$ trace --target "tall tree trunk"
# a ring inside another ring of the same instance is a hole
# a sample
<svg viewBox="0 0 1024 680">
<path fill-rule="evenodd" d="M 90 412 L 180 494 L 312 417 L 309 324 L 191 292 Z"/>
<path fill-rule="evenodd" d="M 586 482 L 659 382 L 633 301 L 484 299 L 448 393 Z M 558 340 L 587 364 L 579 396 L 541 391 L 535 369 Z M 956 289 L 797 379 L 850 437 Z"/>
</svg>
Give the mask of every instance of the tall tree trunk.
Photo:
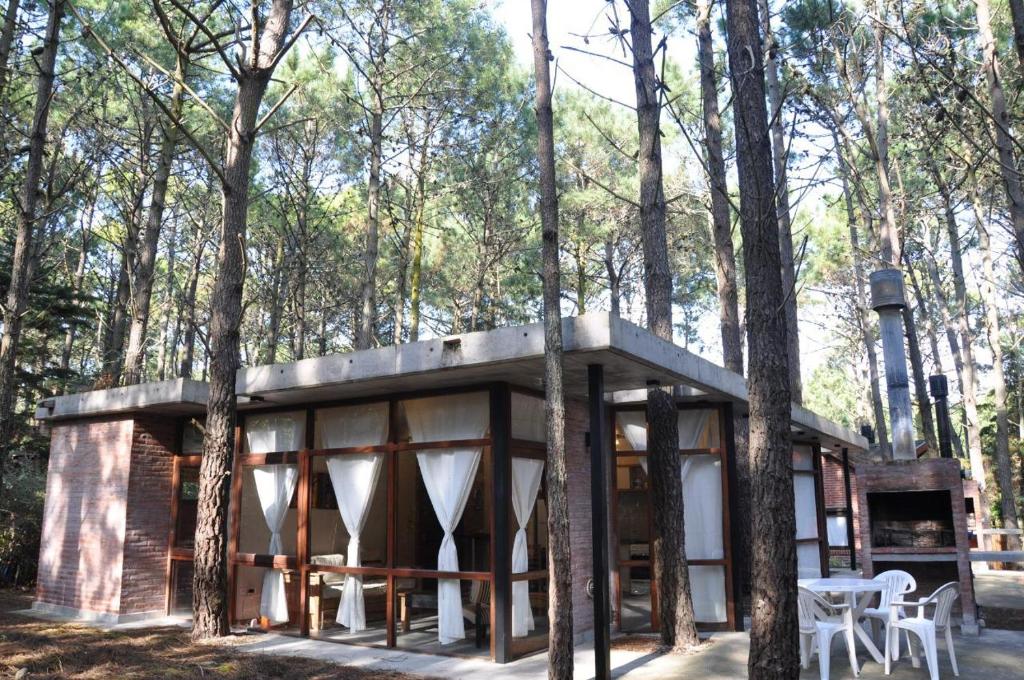
<svg viewBox="0 0 1024 680">
<path fill-rule="evenodd" d="M 16 370 L 23 318 L 28 302 L 31 273 L 30 262 L 38 210 L 49 114 L 54 89 L 55 69 L 60 36 L 60 27 L 64 12 L 64 0 L 51 0 L 41 52 L 36 61 L 38 66 L 33 117 L 28 136 L 29 146 L 25 167 L 21 195 L 15 199 L 17 204 L 15 248 L 11 262 L 9 283 L 6 298 L 2 308 L 3 336 L 0 342 L 0 496 L 3 496 L 5 463 L 10 451 L 15 428 Z"/>
<path fill-rule="evenodd" d="M 620 317 L 621 293 L 621 279 L 614 257 L 614 245 L 613 240 L 609 239 L 604 242 L 604 263 L 609 284 L 610 308 L 610 312 L 613 317 Z"/>
<path fill-rule="evenodd" d="M 832 133 L 843 190 L 850 238 L 851 250 L 854 266 L 854 283 L 858 320 L 867 357 L 874 422 L 881 451 L 888 451 L 890 445 L 881 394 L 878 360 L 872 321 L 866 294 L 862 251 L 859 241 L 858 219 L 854 206 L 854 201 L 849 178 L 850 170 L 844 146 L 840 144 L 838 132 L 833 128 Z"/>
<path fill-rule="evenodd" d="M 157 372 L 157 379 L 161 381 L 166 379 L 168 372 L 168 365 L 173 365 L 174 350 L 177 339 L 177 326 L 175 329 L 170 350 L 170 361 L 168 357 L 168 335 L 170 335 L 170 314 L 175 300 L 175 278 L 178 250 L 178 232 L 176 222 L 172 221 L 170 226 L 169 245 L 165 283 L 164 299 L 160 307 L 160 333 L 158 343 Z"/>
<path fill-rule="evenodd" d="M 227 139 L 222 181 L 223 201 L 221 239 L 211 300 L 209 395 L 200 475 L 194 562 L 192 639 L 196 640 L 222 636 L 229 632 L 227 580 L 227 525 L 230 482 L 232 478 L 236 415 L 235 377 L 239 364 L 239 332 L 243 311 L 244 263 L 251 162 L 256 136 L 257 113 L 289 31 L 292 0 L 274 0 L 262 28 L 252 25 L 255 47 L 248 64 L 238 64 L 237 91 Z"/>
<path fill-rule="evenodd" d="M 653 513 L 652 555 L 657 586 L 661 644 L 682 650 L 698 643 L 685 548 L 681 470 L 678 440 L 678 412 L 669 389 L 654 387 L 649 389 L 647 406 L 649 475 Z M 629 0 L 634 78 L 637 102 L 637 123 L 639 139 L 640 221 L 644 260 L 644 279 L 648 328 L 660 338 L 672 343 L 672 276 L 669 264 L 666 228 L 666 207 L 663 184 L 660 118 L 661 110 L 661 89 L 654 63 L 649 0 Z"/>
<path fill-rule="evenodd" d="M 427 140 L 424 140 L 421 151 L 420 166 L 420 172 L 417 178 L 417 203 L 413 233 L 410 284 L 410 303 L 409 342 L 418 341 L 421 310 L 422 266 L 425 231 L 425 208 L 426 196 L 425 177 L 427 164 L 429 156 Z"/>
<path fill-rule="evenodd" d="M 104 163 L 97 163 L 96 174 L 82 228 L 80 250 L 73 283 L 73 289 L 77 297 L 81 293 L 88 261 L 88 253 L 92 237 L 92 233 L 98 199 L 104 168 Z M 71 360 L 78 325 L 71 323 L 66 331 L 61 355 L 60 370 L 63 377 L 63 393 L 68 393 L 68 382 Z"/>
<path fill-rule="evenodd" d="M 995 143 L 1000 171 L 1003 182 L 1017 247 L 1017 261 L 1024 272 L 1024 194 L 1010 130 L 1011 123 L 1003 88 L 996 46 L 991 26 L 989 0 L 975 0 L 979 32 L 978 36 L 983 56 L 982 66 L 988 85 L 992 118 L 995 129 Z M 1017 37 L 1022 18 L 1020 13 L 1011 5 L 1013 11 L 1015 36 Z"/>
<path fill-rule="evenodd" d="M 20 8 L 20 0 L 8 0 L 3 22 L 3 26 L 0 30 L 0 102 L 5 101 L 7 86 L 10 80 L 10 73 L 9 64 L 16 33 L 18 12 Z"/>
<path fill-rule="evenodd" d="M 798 678 L 799 672 L 797 604 L 797 573 L 792 469 L 791 412 L 786 325 L 772 161 L 756 0 L 727 0 L 728 56 L 734 104 L 741 221 L 746 278 L 748 366 L 750 488 L 752 513 L 751 522 L 752 621 L 748 673 L 750 679 Z"/>
<path fill-rule="evenodd" d="M 376 270 L 378 257 L 379 229 L 380 179 L 382 157 L 382 122 L 383 118 L 382 105 L 375 95 L 370 124 L 370 159 L 367 203 L 368 209 L 365 248 L 363 259 L 363 280 L 362 284 L 360 321 L 356 341 L 356 349 L 367 349 L 372 346 L 374 337 L 376 316 Z"/>
<path fill-rule="evenodd" d="M 782 280 L 786 296 L 785 305 L 791 397 L 795 403 L 802 404 L 802 381 L 800 369 L 800 358 L 796 272 L 787 176 L 787 166 L 788 152 L 784 138 L 782 117 L 783 93 L 778 74 L 778 58 L 779 48 L 771 28 L 771 15 L 769 0 L 758 0 L 758 4 L 764 41 L 767 46 L 767 58 L 765 62 L 765 73 L 770 110 L 769 115 L 775 184 L 777 212 L 780 233 L 779 237 Z"/>
<path fill-rule="evenodd" d="M 715 266 L 724 367 L 736 373 L 743 375 L 743 351 L 738 306 L 735 257 L 732 236 L 726 169 L 722 147 L 722 127 L 719 106 L 711 27 L 711 0 L 697 0 L 697 28 L 706 158 L 710 187 L 712 236 L 714 244 Z"/>
<path fill-rule="evenodd" d="M 983 266 L 983 275 L 980 284 L 981 297 L 986 310 L 985 325 L 993 360 L 994 403 L 996 415 L 996 479 L 999 490 L 1003 529 L 1015 529 L 1019 528 L 1016 504 L 1016 494 L 1013 482 L 1013 469 L 1010 454 L 1007 386 L 1003 366 L 1003 356 L 1001 338 L 1001 327 L 990 238 L 987 223 L 980 209 L 980 197 L 974 171 L 971 166 L 968 179 L 972 193 L 971 198 L 976 223 Z M 1021 543 L 1018 536 L 1007 536 L 1010 550 L 1019 550 Z"/>
<path fill-rule="evenodd" d="M 124 385 L 136 384 L 142 380 L 145 360 L 145 338 L 149 320 L 155 268 L 170 176 L 180 131 L 172 121 L 180 118 L 183 108 L 184 90 L 183 81 L 186 76 L 185 57 L 179 53 L 177 58 L 175 80 L 169 105 L 172 119 L 164 122 L 161 145 L 157 160 L 149 209 L 138 252 L 132 288 L 131 320 L 124 366 Z"/>
<path fill-rule="evenodd" d="M 269 325 L 262 363 L 267 364 L 276 363 L 280 333 L 282 310 L 284 305 L 283 294 L 285 274 L 284 270 L 286 253 L 284 235 L 278 235 L 274 259 L 274 272 L 272 280 L 272 298 L 270 302 L 270 312 Z"/>
<path fill-rule="evenodd" d="M 204 244 L 201 235 L 197 234 L 197 240 L 196 251 L 194 255 L 193 266 L 187 283 L 183 302 L 185 334 L 184 338 L 182 359 L 178 373 L 179 377 L 191 379 L 193 370 L 196 334 L 196 298 Z"/>
<path fill-rule="evenodd" d="M 1014 34 L 1014 43 L 1020 65 L 1024 68 L 1024 0 L 1009 0 L 1009 4 Z"/>
<path fill-rule="evenodd" d="M 549 604 L 548 678 L 552 680 L 570 680 L 573 676 L 573 619 L 569 513 L 567 490 L 567 464 L 565 450 L 565 422 L 562 361 L 561 294 L 559 259 L 558 203 L 556 179 L 550 69 L 546 14 L 547 0 L 531 0 L 533 53 L 536 84 L 535 110 L 537 122 L 537 151 L 541 200 L 544 323 L 545 331 L 545 412 L 547 443 L 546 482 L 548 504 Z"/>
<path fill-rule="evenodd" d="M 953 207 L 953 199 L 948 186 L 941 178 L 938 168 L 933 166 L 932 171 L 938 183 L 944 206 L 945 224 L 949 243 L 950 261 L 954 292 L 956 331 L 960 339 L 961 368 L 961 391 L 966 423 L 969 460 L 973 477 L 978 485 L 981 507 L 982 525 L 986 528 L 990 527 L 990 510 L 987 495 L 987 486 L 981 434 L 981 423 L 977 405 L 977 392 L 976 363 L 973 352 L 973 335 L 970 322 L 967 293 L 962 261 L 959 232 Z M 940 287 L 940 281 L 936 281 L 936 288 Z"/>
</svg>

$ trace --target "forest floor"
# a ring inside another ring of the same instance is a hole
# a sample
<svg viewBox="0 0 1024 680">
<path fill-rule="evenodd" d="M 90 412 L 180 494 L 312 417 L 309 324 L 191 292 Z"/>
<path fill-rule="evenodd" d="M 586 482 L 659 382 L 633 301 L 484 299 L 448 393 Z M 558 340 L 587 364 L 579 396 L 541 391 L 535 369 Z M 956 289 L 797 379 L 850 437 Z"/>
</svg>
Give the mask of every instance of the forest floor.
<svg viewBox="0 0 1024 680">
<path fill-rule="evenodd" d="M 407 680 L 414 677 L 406 674 L 362 670 L 307 658 L 247 654 L 228 645 L 191 643 L 186 629 L 173 626 L 146 629 L 108 630 L 93 626 L 39 620 L 11 613 L 30 607 L 32 593 L 0 588 L 0 678 L 13 678 L 22 669 L 27 669 L 24 679 L 53 678 L 84 680 L 116 678 L 123 680 L 166 678 L 225 680 L 242 679 L 370 680 Z"/>
</svg>

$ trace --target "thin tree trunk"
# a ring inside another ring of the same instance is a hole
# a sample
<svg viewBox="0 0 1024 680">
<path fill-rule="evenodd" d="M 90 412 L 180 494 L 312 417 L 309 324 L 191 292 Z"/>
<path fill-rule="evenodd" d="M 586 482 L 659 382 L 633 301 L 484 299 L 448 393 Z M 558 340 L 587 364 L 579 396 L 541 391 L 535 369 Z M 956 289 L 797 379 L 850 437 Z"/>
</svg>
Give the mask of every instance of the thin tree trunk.
<svg viewBox="0 0 1024 680">
<path fill-rule="evenodd" d="M 4 326 L 0 349 L 0 496 L 3 496 L 5 463 L 10 450 L 15 429 L 16 371 L 23 319 L 27 306 L 31 273 L 30 262 L 37 219 L 48 122 L 55 78 L 55 66 L 59 44 L 61 23 L 64 13 L 64 0 L 55 0 L 50 4 L 42 48 L 36 62 L 38 66 L 33 117 L 28 136 L 29 146 L 20 196 L 16 198 L 17 208 L 16 238 L 6 299 L 1 311 Z"/>
<path fill-rule="evenodd" d="M 10 71 L 9 64 L 17 26 L 17 19 L 20 6 L 20 0 L 8 0 L 2 28 L 0 32 L 0 102 L 5 102 L 6 90 L 10 80 L 9 75 Z"/>
<path fill-rule="evenodd" d="M 561 296 L 559 257 L 558 204 L 556 180 L 550 69 L 546 14 L 547 0 L 531 0 L 533 53 L 536 84 L 537 152 L 541 201 L 544 321 L 545 331 L 545 410 L 547 445 L 546 482 L 548 506 L 549 591 L 548 596 L 549 641 L 548 646 L 548 677 L 552 680 L 570 680 L 573 676 L 573 619 L 569 511 L 567 492 L 567 464 L 565 450 L 565 422 L 562 361 Z"/>
<path fill-rule="evenodd" d="M 285 248 L 285 239 L 283 235 L 279 235 L 277 242 L 273 266 L 274 270 L 271 293 L 269 326 L 264 351 L 263 364 L 271 364 L 276 363 L 280 332 L 281 319 L 284 302 L 283 288 L 285 275 L 284 270 L 286 253 Z"/>
<path fill-rule="evenodd" d="M 1019 528 L 1016 504 L 1016 495 L 1013 482 L 1013 469 L 1010 454 L 1007 386 L 1003 366 L 1003 356 L 1001 338 L 1001 327 L 990 238 L 986 221 L 980 210 L 980 199 L 977 182 L 972 166 L 968 172 L 973 206 L 983 264 L 983 275 L 980 284 L 981 297 L 986 310 L 985 324 L 989 343 L 993 358 L 992 380 L 994 384 L 994 403 L 996 415 L 996 479 L 1000 494 L 1000 503 L 1003 529 L 1015 529 Z M 1007 537 L 1009 550 L 1019 550 L 1021 543 L 1019 537 L 1012 535 Z"/>
<path fill-rule="evenodd" d="M 926 441 L 930 450 L 937 450 L 938 444 L 927 383 L 913 309 L 908 302 L 902 310 L 908 354 L 918 405 L 918 411 Z"/>
<path fill-rule="evenodd" d="M 194 254 L 193 265 L 186 287 L 185 297 L 183 303 L 185 311 L 184 318 L 185 333 L 182 358 L 178 375 L 184 378 L 192 378 L 196 333 L 196 297 L 201 266 L 202 256 L 205 246 L 201 234 L 197 233 L 196 250 Z"/>
<path fill-rule="evenodd" d="M 180 130 L 172 121 L 180 118 L 183 109 L 184 89 L 182 82 L 186 76 L 185 57 L 180 54 L 177 59 L 174 84 L 169 105 L 172 119 L 164 122 L 163 136 L 156 166 L 149 209 L 137 257 L 132 288 L 131 320 L 124 366 L 124 385 L 136 384 L 142 380 L 145 360 L 145 338 L 149 320 L 155 268 L 170 176 Z"/>
<path fill-rule="evenodd" d="M 620 317 L 621 293 L 621 278 L 615 263 L 614 256 L 614 243 L 610 239 L 605 241 L 604 248 L 604 263 L 609 283 L 610 308 L 610 312 L 613 317 Z"/>
<path fill-rule="evenodd" d="M 725 163 L 722 147 L 722 127 L 719 106 L 711 27 L 711 0 L 697 0 L 697 28 L 706 158 L 710 184 L 711 214 L 711 227 L 714 245 L 716 277 L 724 367 L 736 373 L 743 375 L 743 350 L 739 317 L 735 259 Z"/>
<path fill-rule="evenodd" d="M 365 249 L 363 259 L 363 280 L 362 285 L 360 323 L 356 340 L 356 349 L 369 349 L 373 343 L 376 315 L 376 271 L 378 256 L 379 228 L 380 179 L 382 156 L 382 106 L 376 98 L 370 121 L 370 159 L 367 202 L 368 208 Z"/>
<path fill-rule="evenodd" d="M 990 525 L 990 512 L 987 495 L 987 486 L 981 434 L 981 423 L 977 405 L 977 393 L 976 364 L 973 352 L 973 335 L 970 323 L 968 303 L 960 246 L 960 239 L 949 188 L 941 179 L 938 169 L 934 165 L 932 171 L 936 178 L 944 204 L 944 213 L 948 239 L 953 282 L 957 333 L 960 339 L 961 367 L 961 390 L 965 416 L 968 444 L 968 454 L 973 477 L 977 483 L 980 497 L 983 527 L 987 529 Z"/>
<path fill-rule="evenodd" d="M 749 442 L 751 507 L 756 509 L 751 518 L 752 623 L 747 676 L 752 679 L 798 678 L 799 672 L 797 604 L 797 573 L 793 492 L 787 326 L 783 309 L 785 294 L 781 278 L 780 250 L 760 36 L 756 0 L 727 0 L 728 55 L 734 102 L 741 221 L 746 278 L 748 366 Z"/>
<path fill-rule="evenodd" d="M 419 338 L 419 329 L 421 314 L 422 267 L 425 231 L 425 204 L 426 200 L 425 181 L 426 168 L 428 159 L 428 143 L 425 139 L 421 150 L 420 171 L 417 181 L 417 205 L 413 235 L 410 283 L 410 301 L 409 342 L 416 342 Z"/>
<path fill-rule="evenodd" d="M 173 334 L 173 340 L 170 351 L 172 359 L 168 360 L 168 350 L 167 343 L 170 330 L 170 313 L 175 296 L 175 276 L 178 250 L 178 232 L 176 222 L 171 221 L 169 239 L 170 243 L 167 261 L 168 265 L 165 283 L 164 299 L 160 309 L 160 334 L 158 343 L 157 372 L 157 378 L 162 381 L 166 378 L 168 371 L 168 364 L 173 365 L 173 353 L 177 337 L 177 328 Z"/>
<path fill-rule="evenodd" d="M 788 152 L 784 138 L 782 118 L 783 95 L 778 73 L 778 47 L 771 29 L 769 0 L 758 0 L 758 4 L 764 41 L 767 46 L 767 58 L 765 62 L 765 75 L 770 109 L 769 113 L 777 209 L 780 234 L 779 239 L 782 280 L 786 297 L 785 301 L 791 397 L 795 403 L 802 404 L 802 381 L 800 369 L 800 357 L 796 273 L 787 177 L 787 164 Z"/>
<path fill-rule="evenodd" d="M 995 143 L 1000 171 L 1003 182 L 1017 247 L 1017 261 L 1024 272 L 1024 194 L 1010 130 L 1011 123 L 1004 93 L 995 41 L 991 26 L 989 0 L 975 0 L 979 32 L 978 36 L 983 56 L 982 66 L 988 85 L 993 123 L 995 128 Z M 1011 5 L 1014 20 L 1015 42 L 1020 50 L 1019 31 L 1023 16 Z"/>
<path fill-rule="evenodd" d="M 229 492 L 233 469 L 236 416 L 235 376 L 239 365 L 239 332 L 243 311 L 245 246 L 251 165 L 259 108 L 289 31 L 292 0 L 274 0 L 262 28 L 253 26 L 255 49 L 249 64 L 239 64 L 238 86 L 227 139 L 222 182 L 223 201 L 221 239 L 217 260 L 217 271 L 211 298 L 209 395 L 200 475 L 194 562 L 192 639 L 196 640 L 222 636 L 229 632 L 227 580 L 227 527 Z"/>
<path fill-rule="evenodd" d="M 1014 34 L 1014 43 L 1020 65 L 1024 68 L 1024 0 L 1009 0 L 1009 4 Z"/>
<path fill-rule="evenodd" d="M 681 470 L 678 441 L 678 412 L 670 392 L 663 388 L 654 387 L 648 390 L 647 410 L 649 475 L 653 513 L 652 555 L 657 586 L 661 644 L 678 649 L 688 648 L 698 643 L 685 548 Z M 644 279 L 648 328 L 658 337 L 671 342 L 673 337 L 672 316 L 672 276 L 668 258 L 660 125 L 661 91 L 654 62 L 650 8 L 647 0 L 629 0 L 634 80 L 637 100 L 637 122 L 639 139 L 640 221 L 644 260 Z"/>
</svg>

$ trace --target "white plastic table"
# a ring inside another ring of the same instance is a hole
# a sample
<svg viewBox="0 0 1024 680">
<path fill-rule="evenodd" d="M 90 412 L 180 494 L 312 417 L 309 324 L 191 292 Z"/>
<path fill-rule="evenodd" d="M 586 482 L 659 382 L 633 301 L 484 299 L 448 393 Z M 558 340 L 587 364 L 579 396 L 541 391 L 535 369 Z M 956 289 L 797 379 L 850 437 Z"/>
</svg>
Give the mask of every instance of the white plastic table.
<svg viewBox="0 0 1024 680">
<path fill-rule="evenodd" d="M 848 607 L 843 614 L 850 617 L 854 632 L 877 663 L 884 664 L 884 657 L 866 631 L 857 623 L 863 611 L 870 603 L 874 594 L 882 591 L 885 584 L 870 579 L 852 578 L 812 578 L 798 580 L 799 586 L 820 594 L 842 594 Z"/>
</svg>

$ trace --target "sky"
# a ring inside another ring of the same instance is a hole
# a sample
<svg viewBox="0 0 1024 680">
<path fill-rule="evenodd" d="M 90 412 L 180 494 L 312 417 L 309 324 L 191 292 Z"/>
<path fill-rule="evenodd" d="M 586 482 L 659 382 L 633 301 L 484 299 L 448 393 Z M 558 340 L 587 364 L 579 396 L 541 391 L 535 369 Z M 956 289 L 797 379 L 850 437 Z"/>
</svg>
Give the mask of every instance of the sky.
<svg viewBox="0 0 1024 680">
<path fill-rule="evenodd" d="M 548 6 L 548 25 L 549 43 L 558 68 L 555 83 L 556 90 L 563 88 L 589 89 L 598 94 L 632 106 L 636 100 L 632 74 L 629 68 L 598 55 L 602 55 L 629 62 L 610 35 L 609 3 L 604 0 L 551 0 Z M 516 59 L 522 68 L 532 71 L 533 61 L 531 37 L 532 21 L 529 2 L 525 0 L 492 0 L 489 4 L 498 22 L 503 25 L 512 43 Z M 808 306 L 801 310 L 802 369 L 806 380 L 814 369 L 828 358 L 830 343 L 826 321 L 819 312 Z M 682 27 L 667 42 L 668 57 L 697 80 L 696 35 L 691 31 Z M 700 341 L 706 348 L 701 352 L 716 362 L 721 362 L 721 349 L 717 312 L 704 315 L 699 328 Z M 795 238 L 799 238 L 800 224 L 798 220 Z M 576 50 L 585 50 L 594 54 L 584 54 Z M 790 173 L 798 178 L 800 171 Z M 735 185 L 735 176 L 729 181 Z M 588 36 L 587 43 L 582 36 Z"/>
</svg>

